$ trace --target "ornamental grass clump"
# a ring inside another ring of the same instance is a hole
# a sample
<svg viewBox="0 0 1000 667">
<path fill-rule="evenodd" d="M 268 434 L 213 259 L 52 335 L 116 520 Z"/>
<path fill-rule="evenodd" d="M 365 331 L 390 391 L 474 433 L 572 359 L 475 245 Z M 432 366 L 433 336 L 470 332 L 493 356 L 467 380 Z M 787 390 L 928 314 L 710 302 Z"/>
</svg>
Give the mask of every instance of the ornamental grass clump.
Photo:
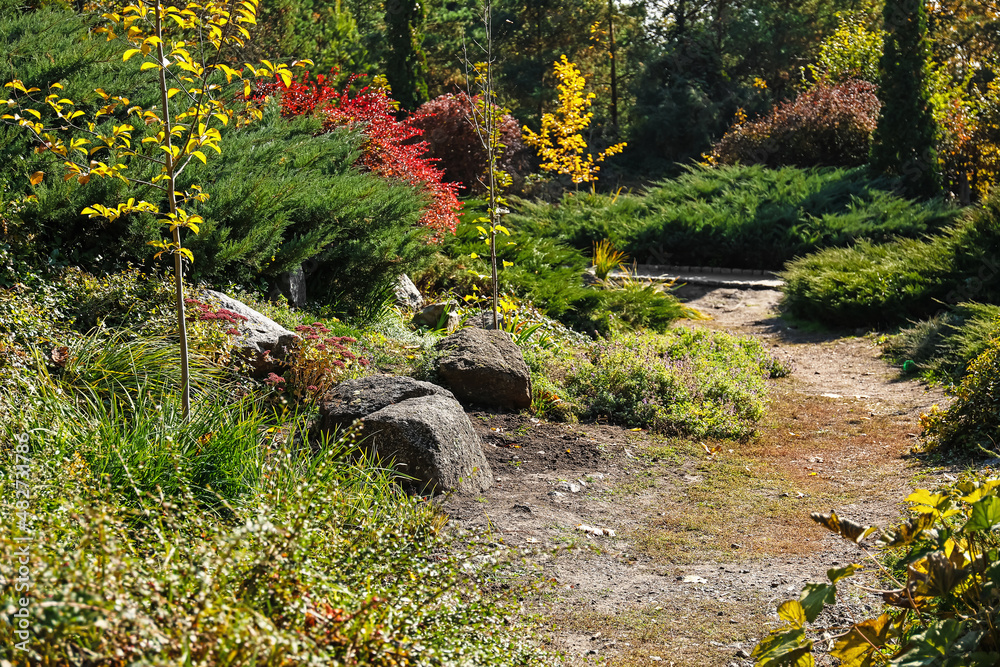
<svg viewBox="0 0 1000 667">
<path fill-rule="evenodd" d="M 608 239 L 594 243 L 592 264 L 595 270 L 596 277 L 602 282 L 606 280 L 611 271 L 620 270 L 628 258 L 627 254 L 616 249 Z"/>
<path fill-rule="evenodd" d="M 770 355 L 757 340 L 678 327 L 658 336 L 631 335 L 594 344 L 587 359 L 582 360 L 567 374 L 566 385 L 587 417 L 605 417 L 624 426 L 650 428 L 656 431 L 706 437 L 745 439 L 754 433 L 755 423 L 763 416 L 767 397 L 767 379 L 787 374 L 788 369 Z"/>
</svg>

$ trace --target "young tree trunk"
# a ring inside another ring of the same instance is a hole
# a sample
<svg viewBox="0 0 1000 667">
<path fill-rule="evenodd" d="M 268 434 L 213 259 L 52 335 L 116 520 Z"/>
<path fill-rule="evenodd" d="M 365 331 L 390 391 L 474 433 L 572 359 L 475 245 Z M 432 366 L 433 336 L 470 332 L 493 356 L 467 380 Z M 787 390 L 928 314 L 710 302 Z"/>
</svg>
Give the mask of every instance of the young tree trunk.
<svg viewBox="0 0 1000 667">
<path fill-rule="evenodd" d="M 188 419 L 190 412 L 190 395 L 189 356 L 186 327 L 183 275 L 183 258 L 179 251 L 181 247 L 181 228 L 175 225 L 173 232 L 173 241 L 176 246 L 174 256 L 175 288 L 175 305 L 177 317 L 180 350 L 183 418 Z M 164 65 L 165 59 L 162 38 L 162 3 L 158 1 L 156 6 L 155 25 L 155 34 L 158 39 L 157 54 L 161 66 L 159 70 L 159 81 L 165 137 L 167 151 L 165 167 L 168 179 L 167 196 L 170 214 L 176 215 L 175 178 L 175 165 L 172 150 L 168 90 Z"/>
</svg>

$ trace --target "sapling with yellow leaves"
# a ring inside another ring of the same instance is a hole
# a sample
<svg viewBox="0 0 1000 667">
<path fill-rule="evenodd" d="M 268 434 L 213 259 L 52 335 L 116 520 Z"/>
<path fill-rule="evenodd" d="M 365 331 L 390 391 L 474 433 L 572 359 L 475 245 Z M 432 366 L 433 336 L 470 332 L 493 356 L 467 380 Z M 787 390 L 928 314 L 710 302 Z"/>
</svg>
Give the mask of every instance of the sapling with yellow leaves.
<svg viewBox="0 0 1000 667">
<path fill-rule="evenodd" d="M 190 383 L 183 280 L 184 261 L 193 262 L 193 254 L 183 246 L 182 229 L 197 234 L 203 221 L 190 206 L 209 197 L 197 184 L 178 192 L 177 180 L 194 159 L 206 164 L 210 154 L 222 154 L 220 127 L 241 127 L 261 118 L 260 106 L 250 97 L 256 80 L 280 79 L 287 85 L 292 80 L 291 66 L 270 61 L 233 67 L 230 50 L 245 46 L 256 20 L 259 0 L 189 2 L 184 7 L 165 4 L 160 0 L 143 0 L 105 12 L 92 34 L 123 43 L 122 60 L 137 62 L 137 76 L 152 76 L 159 92 L 159 104 L 146 107 L 133 104 L 128 96 L 95 89 L 103 104 L 89 115 L 60 93 L 63 83 L 10 81 L 4 85 L 11 95 L 1 121 L 23 127 L 37 140 L 36 152 L 53 154 L 61 161 L 65 180 L 74 179 L 84 186 L 94 177 L 113 178 L 145 188 L 157 203 L 133 198 L 121 203 L 95 204 L 80 211 L 91 218 L 112 221 L 124 215 L 147 212 L 157 215 L 169 231 L 170 239 L 150 242 L 157 250 L 156 257 L 174 257 L 175 299 L 181 358 L 182 403 L 185 416 L 190 412 Z M 38 185 L 46 175 L 40 171 L 30 175 L 31 185 Z M 312 63 L 293 62 L 292 67 Z"/>
<path fill-rule="evenodd" d="M 543 161 L 540 166 L 544 170 L 570 176 L 574 184 L 596 181 L 600 168 L 597 163 L 602 162 L 608 157 L 622 152 L 626 146 L 625 142 L 614 144 L 594 158 L 592 154 L 587 152 L 587 144 L 581 133 L 590 125 L 593 113 L 589 111 L 595 93 L 584 93 L 586 82 L 581 71 L 564 55 L 554 63 L 555 73 L 558 79 L 559 105 L 555 112 L 543 114 L 539 134 L 528 128 L 524 127 L 524 142 L 536 148 Z"/>
<path fill-rule="evenodd" d="M 496 104 L 492 31 L 492 2 L 486 0 L 483 7 L 483 22 L 486 34 L 485 41 L 479 46 L 487 60 L 471 64 L 466 53 L 467 75 L 467 95 L 473 100 L 472 113 L 469 119 L 486 154 L 486 168 L 480 182 L 486 191 L 487 203 L 487 216 L 476 219 L 482 238 L 489 246 L 491 274 L 493 329 L 499 329 L 500 323 L 498 261 L 496 245 L 498 232 L 510 237 L 509 229 L 501 224 L 502 216 L 509 212 L 507 200 L 501 192 L 512 184 L 511 176 L 499 166 L 505 146 L 501 141 L 500 128 L 503 116 L 509 111 Z M 511 265 L 506 260 L 502 260 L 504 267 Z M 477 91 L 477 96 L 472 94 L 473 85 Z"/>
</svg>

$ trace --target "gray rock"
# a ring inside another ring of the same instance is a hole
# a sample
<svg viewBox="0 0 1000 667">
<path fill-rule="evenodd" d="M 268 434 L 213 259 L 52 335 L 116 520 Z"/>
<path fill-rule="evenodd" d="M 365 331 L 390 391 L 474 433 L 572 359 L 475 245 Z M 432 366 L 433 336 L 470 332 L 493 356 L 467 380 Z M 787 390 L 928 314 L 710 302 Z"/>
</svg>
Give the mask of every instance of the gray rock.
<svg viewBox="0 0 1000 667">
<path fill-rule="evenodd" d="M 438 369 L 439 376 L 460 401 L 509 409 L 521 409 L 531 407 L 531 382 L 529 370 L 520 351 L 509 334 L 503 331 L 468 328 L 449 336 L 438 343 L 438 347 L 444 352 L 439 360 Z"/>
<path fill-rule="evenodd" d="M 268 298 L 273 301 L 277 301 L 280 296 L 285 296 L 289 303 L 298 308 L 304 307 L 306 303 L 306 277 L 302 265 L 294 267 L 291 271 L 280 274 L 268 294 Z"/>
<path fill-rule="evenodd" d="M 457 302 L 453 301 L 445 303 L 435 303 L 427 306 L 413 316 L 412 321 L 413 325 L 428 327 L 432 329 L 444 329 L 450 332 L 454 331 L 459 325 L 460 319 L 457 312 L 458 306 Z"/>
<path fill-rule="evenodd" d="M 401 274 L 397 279 L 394 288 L 395 299 L 397 306 L 418 310 L 423 306 L 424 300 L 422 295 L 407 274 Z"/>
<path fill-rule="evenodd" d="M 483 312 L 477 313 L 469 317 L 465 324 L 469 327 L 472 327 L 484 329 L 495 329 L 493 322 L 493 317 L 492 308 Z M 503 314 L 498 312 L 498 320 L 502 325 L 503 319 Z"/>
<path fill-rule="evenodd" d="M 261 313 L 224 293 L 208 290 L 207 293 L 218 306 L 247 318 L 236 327 L 241 334 L 236 338 L 234 346 L 250 365 L 253 377 L 260 377 L 272 372 L 279 372 L 286 367 L 284 360 L 300 336 L 286 329 Z"/>
<path fill-rule="evenodd" d="M 482 443 L 461 406 L 449 391 L 432 384 L 402 377 L 372 376 L 342 383 L 325 395 L 320 403 L 320 427 L 328 432 L 348 426 L 357 419 L 362 419 L 361 447 L 383 459 L 392 459 L 400 472 L 415 479 L 411 485 L 422 491 L 444 492 L 453 490 L 471 493 L 483 492 L 493 484 L 493 477 L 489 464 L 482 452 Z"/>
<path fill-rule="evenodd" d="M 346 381 L 334 387 L 322 397 L 320 403 L 321 427 L 327 430 L 349 426 L 355 419 L 363 419 L 367 416 L 391 405 L 401 403 L 410 399 L 442 394 L 453 399 L 451 392 L 437 385 L 404 377 L 374 375 L 359 379 Z"/>
</svg>

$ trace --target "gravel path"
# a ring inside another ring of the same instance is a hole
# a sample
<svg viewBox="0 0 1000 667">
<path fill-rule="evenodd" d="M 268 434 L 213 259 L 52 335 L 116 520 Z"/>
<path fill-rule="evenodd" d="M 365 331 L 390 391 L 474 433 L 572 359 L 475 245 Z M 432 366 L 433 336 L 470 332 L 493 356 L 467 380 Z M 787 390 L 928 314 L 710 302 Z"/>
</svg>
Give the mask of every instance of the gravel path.
<svg viewBox="0 0 1000 667">
<path fill-rule="evenodd" d="M 771 409 L 757 440 L 747 445 L 726 444 L 724 451 L 710 456 L 699 442 L 671 440 L 603 424 L 559 424 L 543 422 L 526 415 L 471 413 L 499 482 L 482 497 L 450 497 L 444 508 L 459 528 L 487 534 L 519 556 L 510 572 L 529 589 L 514 585 L 524 614 L 539 617 L 541 641 L 571 664 L 745 666 L 755 642 L 778 623 L 774 608 L 782 601 L 796 596 L 805 582 L 824 580 L 826 569 L 864 560 L 859 550 L 813 524 L 808 513 L 836 509 L 840 515 L 876 526 L 896 521 L 902 500 L 915 485 L 929 486 L 949 471 L 927 471 L 908 453 L 919 432 L 918 415 L 947 398 L 913 381 L 901 381 L 882 359 L 872 336 L 849 337 L 800 331 L 777 317 L 780 291 L 687 285 L 677 294 L 711 319 L 682 323 L 756 336 L 795 365 L 792 376 L 775 382 Z M 862 591 L 847 589 L 836 609 L 820 620 L 839 626 L 876 610 L 878 599 Z M 874 567 L 866 582 L 880 585 Z M 819 664 L 832 664 L 827 656 L 817 655 Z"/>
</svg>

